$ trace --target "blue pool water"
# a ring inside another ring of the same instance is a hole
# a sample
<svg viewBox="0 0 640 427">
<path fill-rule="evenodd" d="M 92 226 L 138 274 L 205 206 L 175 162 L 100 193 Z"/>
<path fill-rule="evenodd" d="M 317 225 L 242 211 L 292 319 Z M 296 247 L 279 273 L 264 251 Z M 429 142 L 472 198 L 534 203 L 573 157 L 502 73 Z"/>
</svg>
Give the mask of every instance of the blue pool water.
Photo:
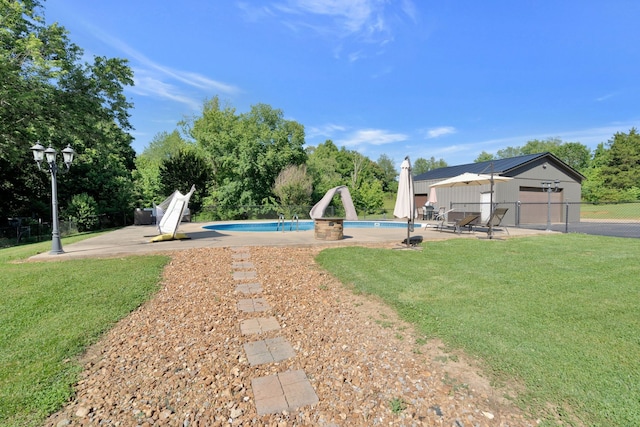
<svg viewBox="0 0 640 427">
<path fill-rule="evenodd" d="M 282 231 L 282 223 L 278 227 L 278 222 L 244 222 L 216 224 L 202 226 L 206 229 L 221 231 L 260 232 L 267 232 Z M 344 221 L 344 229 L 355 228 L 407 228 L 407 222 L 391 221 Z M 301 231 L 310 230 L 314 230 L 314 225 L 313 221 L 308 220 L 298 221 L 297 229 Z M 296 231 L 296 223 L 289 220 L 285 222 L 284 231 Z M 415 228 L 419 228 L 421 224 L 415 224 Z"/>
</svg>

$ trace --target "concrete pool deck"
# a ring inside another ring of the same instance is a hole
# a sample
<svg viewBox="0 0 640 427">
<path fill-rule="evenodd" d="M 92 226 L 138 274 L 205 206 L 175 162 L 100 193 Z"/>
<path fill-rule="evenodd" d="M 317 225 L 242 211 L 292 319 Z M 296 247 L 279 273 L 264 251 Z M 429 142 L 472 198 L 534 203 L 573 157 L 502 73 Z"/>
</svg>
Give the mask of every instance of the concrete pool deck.
<svg viewBox="0 0 640 427">
<path fill-rule="evenodd" d="M 93 257 L 109 257 L 169 252 L 195 248 L 216 247 L 267 246 L 310 246 L 381 245 L 385 244 L 401 246 L 402 240 L 406 238 L 406 229 L 396 228 L 345 228 L 344 239 L 336 241 L 315 240 L 313 230 L 276 232 L 219 231 L 202 228 L 214 222 L 205 223 L 180 223 L 179 232 L 186 234 L 190 239 L 156 242 L 151 242 L 152 238 L 159 235 L 154 225 L 129 226 L 75 243 L 63 246 L 64 254 L 52 255 L 47 252 L 33 256 L 29 260 L 60 260 Z M 430 227 L 417 229 L 410 236 L 422 236 L 425 241 L 458 238 L 486 238 L 486 233 L 481 231 L 473 233 L 464 232 L 460 234 L 447 231 L 440 232 L 435 229 L 435 223 L 430 223 Z M 545 231 L 509 227 L 509 235 L 503 232 L 495 234 L 496 239 L 550 233 Z M 427 222 L 417 221 L 426 225 Z"/>
</svg>

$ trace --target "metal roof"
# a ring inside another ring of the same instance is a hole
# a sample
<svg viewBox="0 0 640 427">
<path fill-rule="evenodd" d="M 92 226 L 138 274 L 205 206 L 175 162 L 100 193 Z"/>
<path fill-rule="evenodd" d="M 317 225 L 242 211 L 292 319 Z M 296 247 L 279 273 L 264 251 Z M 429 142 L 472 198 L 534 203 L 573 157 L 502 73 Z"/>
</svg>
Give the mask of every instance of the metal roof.
<svg viewBox="0 0 640 427">
<path fill-rule="evenodd" d="M 543 157 L 550 157 L 578 176 L 584 178 L 581 174 L 566 164 L 549 152 L 539 153 L 489 161 L 466 164 L 435 169 L 413 177 L 415 181 L 436 180 L 450 178 L 467 172 L 472 173 L 483 173 L 487 174 L 491 172 L 491 165 L 493 162 L 493 173 L 509 176 L 510 171 L 523 165 Z"/>
</svg>

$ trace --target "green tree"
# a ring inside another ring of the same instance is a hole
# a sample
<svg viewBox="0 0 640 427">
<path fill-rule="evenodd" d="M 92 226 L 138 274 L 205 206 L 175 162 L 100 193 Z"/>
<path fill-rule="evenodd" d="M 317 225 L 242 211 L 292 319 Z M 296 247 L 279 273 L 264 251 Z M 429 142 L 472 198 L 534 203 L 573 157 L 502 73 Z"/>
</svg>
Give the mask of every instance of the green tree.
<svg viewBox="0 0 640 427">
<path fill-rule="evenodd" d="M 384 193 L 382 187 L 382 183 L 378 180 L 364 181 L 353 195 L 355 208 L 368 214 L 376 213 L 380 211 L 384 204 Z"/>
<path fill-rule="evenodd" d="M 273 192 L 277 198 L 282 209 L 287 210 L 287 218 L 294 214 L 299 214 L 301 208 L 308 208 L 311 202 L 312 186 L 312 179 L 307 173 L 307 167 L 304 165 L 291 165 L 281 171 L 275 182 Z"/>
<path fill-rule="evenodd" d="M 334 187 L 345 184 L 342 176 L 339 171 L 339 166 L 337 158 L 339 150 L 331 140 L 328 140 L 315 147 L 311 147 L 307 148 L 307 169 L 313 180 L 313 187 L 312 200 L 319 201 L 328 190 Z"/>
<path fill-rule="evenodd" d="M 474 161 L 474 163 L 477 163 L 491 161 L 496 160 L 496 157 L 492 154 L 489 153 L 485 151 L 482 151 Z"/>
<path fill-rule="evenodd" d="M 135 164 L 136 168 L 133 172 L 133 176 L 137 203 L 137 207 L 145 207 L 152 206 L 153 203 L 159 203 L 165 199 L 173 190 L 168 194 L 164 193 L 160 181 L 160 167 L 163 161 L 177 155 L 182 150 L 188 147 L 189 143 L 182 138 L 176 129 L 172 133 L 162 132 L 157 134 L 151 142 L 135 160 Z"/>
<path fill-rule="evenodd" d="M 560 145 L 554 153 L 559 158 L 567 164 L 578 171 L 582 172 L 588 168 L 590 164 L 592 156 L 591 151 L 587 146 L 577 142 L 568 142 Z"/>
<path fill-rule="evenodd" d="M 496 158 L 501 159 L 515 157 L 523 155 L 522 148 L 520 147 L 510 147 L 510 146 L 503 149 L 497 151 L 496 156 Z"/>
<path fill-rule="evenodd" d="M 72 197 L 71 201 L 65 211 L 63 216 L 65 216 L 77 223 L 78 231 L 82 232 L 86 231 L 95 230 L 99 224 L 98 211 L 98 205 L 94 199 L 86 193 L 81 193 Z"/>
<path fill-rule="evenodd" d="M 609 200 L 611 195 L 609 190 L 606 187 L 602 175 L 602 168 L 608 161 L 608 151 L 604 144 L 600 142 L 594 151 L 593 156 L 587 168 L 582 171 L 582 172 L 586 179 L 582 183 L 582 197 L 584 201 L 595 202 Z"/>
<path fill-rule="evenodd" d="M 397 183 L 396 179 L 398 175 L 398 172 L 395 167 L 393 161 L 390 157 L 385 154 L 381 154 L 376 163 L 381 171 L 381 175 L 379 178 L 381 182 L 382 187 L 382 191 L 387 192 L 397 192 Z"/>
<path fill-rule="evenodd" d="M 536 139 L 528 141 L 520 150 L 523 155 L 550 152 L 576 170 L 581 171 L 588 167 L 591 157 L 591 152 L 588 147 L 578 142 L 564 142 L 558 138 L 549 138 L 545 140 L 538 140 Z"/>
<path fill-rule="evenodd" d="M 232 218 L 243 214 L 246 205 L 255 205 L 262 204 L 273 198 L 273 184 L 280 171 L 289 165 L 303 164 L 306 160 L 306 154 L 303 148 L 304 140 L 304 127 L 296 122 L 283 119 L 283 112 L 264 104 L 253 105 L 248 113 L 237 115 L 234 109 L 228 106 L 222 107 L 218 98 L 216 97 L 205 103 L 201 116 L 185 124 L 186 131 L 196 142 L 202 153 L 206 153 L 214 171 L 213 188 L 208 202 L 215 205 L 220 218 Z"/>
<path fill-rule="evenodd" d="M 528 141 L 524 146 L 518 147 L 507 147 L 498 151 L 495 156 L 489 153 L 483 151 L 478 157 L 475 162 L 515 157 L 517 156 L 550 152 L 576 170 L 581 171 L 588 167 L 591 159 L 591 153 L 588 147 L 578 142 L 564 142 L 558 138 L 549 138 L 544 140 L 533 139 Z"/>
<path fill-rule="evenodd" d="M 622 132 L 615 133 L 613 139 L 608 142 L 609 147 L 607 160 L 601 171 L 602 177 L 606 186 L 619 190 L 626 190 L 632 188 L 640 188 L 640 135 L 634 127 L 627 134 Z"/>
<path fill-rule="evenodd" d="M 412 165 L 412 169 L 413 175 L 419 175 L 429 171 L 429 165 L 426 159 L 420 157 L 416 159 L 415 160 Z"/>
<path fill-rule="evenodd" d="M 191 211 L 197 213 L 201 211 L 202 206 L 212 175 L 212 169 L 207 159 L 194 148 L 184 148 L 176 154 L 164 159 L 159 168 L 159 176 L 160 186 L 163 193 L 169 195 L 177 190 L 185 193 L 189 191 L 192 185 L 196 185 L 196 190 L 192 195 L 189 204 Z"/>
<path fill-rule="evenodd" d="M 525 145 L 521 147 L 515 147 L 520 153 L 519 155 L 537 154 L 538 153 L 550 152 L 554 154 L 557 153 L 558 149 L 562 144 L 562 141 L 558 138 L 549 138 L 545 140 L 540 140 L 536 139 L 527 141 Z"/>
<path fill-rule="evenodd" d="M 70 41 L 64 28 L 56 24 L 46 25 L 42 14 L 40 1 L 18 1 L 0 0 L 0 151 L 0 196 L 3 202 L 0 207 L 0 217 L 18 215 L 25 216 L 38 215 L 46 218 L 50 213 L 42 201 L 49 198 L 49 177 L 35 168 L 29 149 L 38 140 L 44 145 L 52 144 L 59 149 L 70 143 L 78 154 L 69 176 L 58 181 L 60 206 L 65 206 L 71 199 L 72 194 L 85 192 L 95 199 L 104 212 L 123 212 L 130 208 L 131 200 L 124 197 L 128 193 L 135 154 L 130 145 L 133 138 L 126 132 L 130 129 L 128 110 L 131 106 L 123 94 L 123 87 L 133 84 L 132 73 L 124 60 L 95 57 L 92 63 L 81 63 L 82 50 Z M 124 183 L 125 189 L 114 198 L 111 189 L 121 188 Z M 90 182 L 97 175 L 101 175 L 99 183 Z M 101 170 L 91 170 L 96 164 Z"/>
<path fill-rule="evenodd" d="M 436 169 L 446 167 L 449 165 L 441 158 L 436 161 L 435 157 L 432 157 L 428 159 L 418 158 L 413 162 L 412 167 L 412 172 L 414 176 Z"/>
</svg>

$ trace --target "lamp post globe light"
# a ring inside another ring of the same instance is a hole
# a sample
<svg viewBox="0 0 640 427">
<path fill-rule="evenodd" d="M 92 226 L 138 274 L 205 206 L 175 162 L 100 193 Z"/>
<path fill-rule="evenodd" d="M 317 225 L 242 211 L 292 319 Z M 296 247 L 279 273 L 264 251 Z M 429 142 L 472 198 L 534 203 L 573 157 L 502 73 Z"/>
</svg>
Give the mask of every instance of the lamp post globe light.
<svg viewBox="0 0 640 427">
<path fill-rule="evenodd" d="M 45 149 L 38 141 L 31 149 L 35 160 L 38 165 L 38 168 L 42 170 L 42 164 L 44 160 L 51 175 L 51 188 L 52 196 L 51 200 L 52 208 L 52 246 L 50 254 L 60 254 L 64 253 L 61 242 L 60 237 L 58 215 L 57 182 L 58 167 L 56 159 L 57 151 L 50 146 Z M 60 173 L 65 173 L 69 170 L 74 157 L 75 153 L 71 146 L 67 145 L 62 151 L 64 164 L 66 168 L 61 170 Z"/>
</svg>

